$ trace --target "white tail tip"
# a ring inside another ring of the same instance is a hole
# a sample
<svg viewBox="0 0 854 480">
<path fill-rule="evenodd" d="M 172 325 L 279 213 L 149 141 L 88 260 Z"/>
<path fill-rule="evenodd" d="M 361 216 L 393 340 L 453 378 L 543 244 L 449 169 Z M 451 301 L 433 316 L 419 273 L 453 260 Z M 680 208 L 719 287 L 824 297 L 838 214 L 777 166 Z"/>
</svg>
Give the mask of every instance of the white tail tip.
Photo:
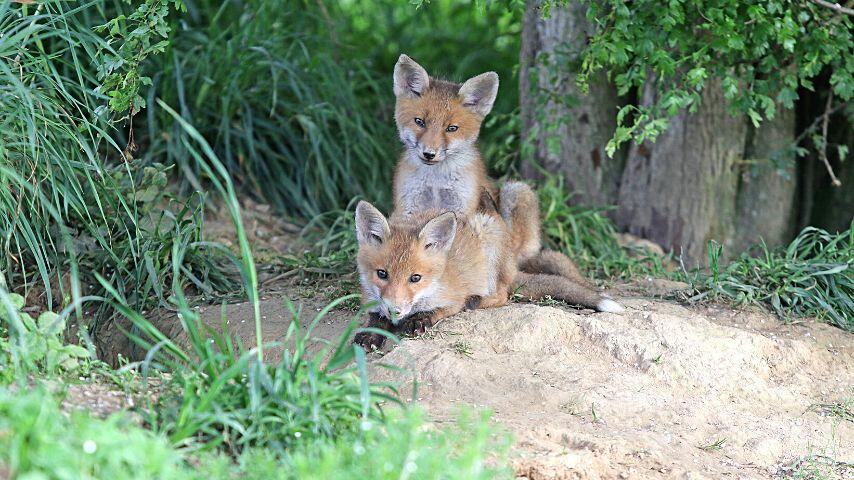
<svg viewBox="0 0 854 480">
<path fill-rule="evenodd" d="M 616 313 L 620 313 L 624 311 L 623 307 L 613 300 L 609 299 L 602 299 L 597 306 L 597 311 L 602 312 Z"/>
</svg>

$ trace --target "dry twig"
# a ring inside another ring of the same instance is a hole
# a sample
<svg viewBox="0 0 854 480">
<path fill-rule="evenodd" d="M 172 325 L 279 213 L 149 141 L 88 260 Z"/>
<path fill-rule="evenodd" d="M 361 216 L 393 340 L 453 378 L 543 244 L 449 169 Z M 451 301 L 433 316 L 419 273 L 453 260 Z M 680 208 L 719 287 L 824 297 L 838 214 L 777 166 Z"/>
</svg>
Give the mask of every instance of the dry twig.
<svg viewBox="0 0 854 480">
<path fill-rule="evenodd" d="M 843 6 L 838 3 L 833 3 L 823 0 L 811 0 L 811 2 L 824 7 L 829 8 L 837 12 L 845 14 L 854 16 L 854 9 L 848 8 Z"/>
<path fill-rule="evenodd" d="M 819 150 L 819 157 L 825 165 L 830 176 L 832 185 L 836 187 L 841 186 L 841 181 L 836 177 L 827 157 L 828 130 L 830 114 L 828 113 L 832 110 L 833 90 L 829 91 L 822 123 L 822 144 Z"/>
</svg>

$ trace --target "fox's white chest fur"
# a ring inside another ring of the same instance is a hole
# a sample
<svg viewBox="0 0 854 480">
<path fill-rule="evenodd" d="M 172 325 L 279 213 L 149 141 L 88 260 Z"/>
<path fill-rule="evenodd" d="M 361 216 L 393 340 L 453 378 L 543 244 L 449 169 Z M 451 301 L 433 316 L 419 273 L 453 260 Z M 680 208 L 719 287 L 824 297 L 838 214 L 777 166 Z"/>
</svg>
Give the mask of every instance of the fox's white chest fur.
<svg viewBox="0 0 854 480">
<path fill-rule="evenodd" d="M 401 180 L 397 194 L 398 198 L 396 202 L 403 212 L 407 215 L 430 209 L 437 209 L 441 211 L 451 211 L 463 214 L 467 213 L 475 198 L 477 186 L 475 177 L 466 171 L 463 165 L 447 164 L 431 165 L 420 164 Z"/>
</svg>

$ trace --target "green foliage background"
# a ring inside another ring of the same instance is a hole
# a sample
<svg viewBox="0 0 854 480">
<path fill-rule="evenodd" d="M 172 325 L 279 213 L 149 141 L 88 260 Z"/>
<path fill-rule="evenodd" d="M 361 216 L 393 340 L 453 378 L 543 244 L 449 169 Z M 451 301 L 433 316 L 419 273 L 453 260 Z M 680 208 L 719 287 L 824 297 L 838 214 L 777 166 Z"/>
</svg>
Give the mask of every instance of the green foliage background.
<svg viewBox="0 0 854 480">
<path fill-rule="evenodd" d="M 773 116 L 778 106 L 791 109 L 799 98 L 798 87 L 814 91 L 816 79 L 824 72 L 828 72 L 831 91 L 844 103 L 854 95 L 854 46 L 850 17 L 815 2 L 712 0 L 631 1 L 591 1 L 587 16 L 596 29 L 584 54 L 579 82 L 586 85 L 594 72 L 605 70 L 614 82 L 621 96 L 652 81 L 659 95 L 652 105 L 625 105 L 617 115 L 619 125 L 607 150 L 612 155 L 621 142 L 654 138 L 667 127 L 667 118 L 686 108 L 695 112 L 700 100 L 699 92 L 713 79 L 720 81 L 726 98 L 732 110 L 746 113 L 754 126 Z"/>
</svg>

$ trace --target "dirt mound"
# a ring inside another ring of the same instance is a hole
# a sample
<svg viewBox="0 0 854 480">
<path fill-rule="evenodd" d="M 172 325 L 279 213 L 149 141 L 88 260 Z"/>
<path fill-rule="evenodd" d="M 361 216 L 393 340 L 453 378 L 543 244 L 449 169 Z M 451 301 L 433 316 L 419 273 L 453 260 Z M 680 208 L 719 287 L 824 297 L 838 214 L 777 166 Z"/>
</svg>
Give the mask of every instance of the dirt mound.
<svg viewBox="0 0 854 480">
<path fill-rule="evenodd" d="M 384 355 L 372 355 L 372 362 L 398 365 L 410 373 L 374 368 L 373 379 L 399 383 L 404 396 L 416 378 L 418 400 L 437 421 L 454 419 L 462 406 L 486 407 L 494 412 L 494 418 L 514 435 L 516 446 L 513 462 L 519 478 L 539 479 L 655 478 L 847 478 L 854 456 L 854 336 L 832 327 L 811 321 L 787 326 L 768 314 L 714 307 L 688 308 L 665 301 L 622 298 L 628 312 L 617 315 L 530 304 L 514 304 L 497 309 L 466 312 L 442 322 L 423 338 L 403 340 L 399 346 L 388 346 Z M 255 344 L 250 303 L 198 309 L 207 323 L 219 327 L 224 312 L 230 330 L 248 347 Z M 264 294 L 260 305 L 265 340 L 280 340 L 290 325 L 291 314 L 282 301 L 287 291 Z M 336 340 L 351 320 L 354 312 L 344 309 L 331 312 L 318 323 L 313 335 Z M 325 303 L 320 297 L 300 300 L 300 325 L 307 327 Z M 174 320 L 162 329 L 181 341 L 180 328 Z M 829 472 L 821 477 L 793 475 L 814 468 Z M 268 349 L 268 360 L 276 360 L 278 349 Z M 681 285 L 665 285 L 669 290 L 680 290 Z"/>
<path fill-rule="evenodd" d="M 645 300 L 625 300 L 629 312 L 622 315 L 591 313 L 527 304 L 463 313 L 439 325 L 427 338 L 406 340 L 383 357 L 381 361 L 410 369 L 419 382 L 418 400 L 437 418 L 453 417 L 461 404 L 491 408 L 496 419 L 515 434 L 520 455 L 514 460 L 518 475 L 533 479 L 597 478 L 768 478 L 801 456 L 829 452 L 839 461 L 854 461 L 854 422 L 824 415 L 821 405 L 829 405 L 854 395 L 854 337 L 822 324 L 784 326 L 768 315 L 721 309 L 691 310 L 669 303 Z M 375 377 L 404 383 L 412 379 L 377 368 Z"/>
</svg>

